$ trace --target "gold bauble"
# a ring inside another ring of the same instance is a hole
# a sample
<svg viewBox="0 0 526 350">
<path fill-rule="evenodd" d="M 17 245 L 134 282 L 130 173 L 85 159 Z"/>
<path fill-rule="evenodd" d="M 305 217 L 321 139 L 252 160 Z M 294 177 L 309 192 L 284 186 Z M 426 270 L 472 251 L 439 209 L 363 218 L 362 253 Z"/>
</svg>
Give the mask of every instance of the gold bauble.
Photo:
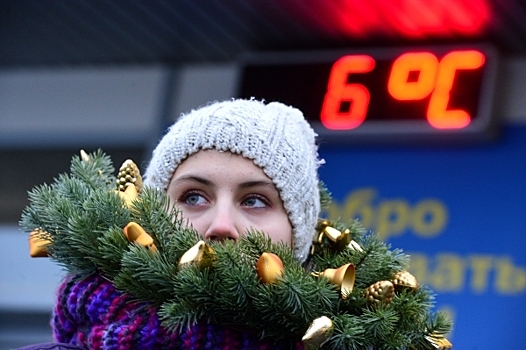
<svg viewBox="0 0 526 350">
<path fill-rule="evenodd" d="M 334 326 L 332 320 L 325 316 L 321 316 L 313 321 L 302 338 L 306 350 L 314 350 L 319 348 L 327 342 L 331 336 L 334 330 Z"/>
<path fill-rule="evenodd" d="M 320 220 L 317 226 L 317 230 L 319 233 L 316 239 L 317 243 L 321 244 L 324 238 L 326 237 L 331 245 L 338 250 L 342 250 L 350 244 L 351 240 L 351 233 L 349 229 L 342 231 L 339 230 L 334 227 L 334 224 L 326 220 Z"/>
<path fill-rule="evenodd" d="M 404 270 L 399 272 L 395 274 L 392 280 L 392 282 L 397 290 L 401 290 L 405 289 L 410 290 L 414 290 L 418 289 L 418 284 L 417 280 L 412 274 L 407 271 Z"/>
<path fill-rule="evenodd" d="M 157 250 L 152 237 L 138 224 L 134 222 L 130 222 L 124 227 L 123 231 L 126 237 L 130 242 L 134 242 L 154 252 Z"/>
<path fill-rule="evenodd" d="M 320 273 L 313 273 L 315 277 L 322 276 L 328 279 L 331 283 L 336 285 L 340 287 L 341 295 L 344 300 L 347 299 L 348 295 L 352 292 L 354 285 L 356 275 L 355 266 L 349 263 L 344 265 L 337 269 L 332 269 L 330 268 Z"/>
<path fill-rule="evenodd" d="M 29 238 L 29 248 L 31 257 L 49 257 L 46 246 L 52 242 L 44 236 L 49 236 L 46 232 L 40 229 L 35 229 L 30 233 Z"/>
<path fill-rule="evenodd" d="M 131 159 L 127 159 L 122 165 L 119 170 L 117 177 L 117 188 L 119 191 L 123 191 L 127 189 L 128 184 L 133 184 L 136 188 L 137 192 L 141 191 L 143 187 L 142 177 L 139 169 L 135 163 Z"/>
<path fill-rule="evenodd" d="M 387 304 L 391 302 L 394 296 L 394 286 L 392 282 L 388 281 L 379 281 L 369 286 L 365 291 L 365 296 L 368 302 L 375 304 L 385 303 Z"/>
<path fill-rule="evenodd" d="M 262 283 L 272 283 L 278 280 L 283 277 L 283 273 L 284 267 L 282 262 L 280 258 L 276 255 L 272 253 L 264 252 L 258 260 L 256 264 L 256 268 L 257 274 Z"/>
<path fill-rule="evenodd" d="M 197 264 L 200 268 L 211 266 L 215 258 L 215 253 L 213 249 L 207 244 L 201 240 L 191 248 L 184 253 L 181 257 L 178 264 L 179 270 L 190 264 Z"/>
<path fill-rule="evenodd" d="M 434 349 L 443 350 L 449 350 L 453 348 L 453 346 L 451 342 L 446 338 L 442 336 L 439 336 L 435 334 L 430 334 L 432 335 L 425 336 L 426 340 L 432 345 Z"/>
</svg>

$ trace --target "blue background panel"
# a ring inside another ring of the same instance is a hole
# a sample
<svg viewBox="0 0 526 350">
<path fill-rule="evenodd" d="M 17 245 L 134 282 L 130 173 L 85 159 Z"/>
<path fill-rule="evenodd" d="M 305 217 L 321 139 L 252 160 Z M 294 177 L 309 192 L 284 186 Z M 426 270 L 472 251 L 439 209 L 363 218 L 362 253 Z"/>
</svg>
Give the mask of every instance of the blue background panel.
<svg viewBox="0 0 526 350">
<path fill-rule="evenodd" d="M 326 214 L 330 219 L 359 217 L 368 229 L 377 232 L 395 248 L 401 248 L 412 256 L 411 271 L 421 283 L 437 292 L 437 308 L 449 312 L 454 321 L 454 329 L 449 338 L 457 349 L 479 349 L 524 348 L 526 341 L 526 196 L 526 126 L 507 127 L 497 141 L 485 144 L 454 147 L 386 147 L 320 148 L 320 155 L 326 162 L 320 169 L 320 176 L 333 195 L 333 203 Z"/>
</svg>

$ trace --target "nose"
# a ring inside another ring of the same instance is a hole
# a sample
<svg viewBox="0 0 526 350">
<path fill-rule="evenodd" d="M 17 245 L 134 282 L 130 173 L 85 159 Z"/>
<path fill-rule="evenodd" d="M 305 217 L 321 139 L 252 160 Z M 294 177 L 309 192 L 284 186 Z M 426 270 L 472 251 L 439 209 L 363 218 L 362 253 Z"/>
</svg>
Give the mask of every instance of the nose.
<svg viewBox="0 0 526 350">
<path fill-rule="evenodd" d="M 239 237 L 239 232 L 236 227 L 236 223 L 235 210 L 227 206 L 221 205 L 223 206 L 218 206 L 212 211 L 210 213 L 211 216 L 209 225 L 204 234 L 205 239 L 220 241 L 225 241 L 223 240 L 230 239 L 237 240 Z"/>
</svg>

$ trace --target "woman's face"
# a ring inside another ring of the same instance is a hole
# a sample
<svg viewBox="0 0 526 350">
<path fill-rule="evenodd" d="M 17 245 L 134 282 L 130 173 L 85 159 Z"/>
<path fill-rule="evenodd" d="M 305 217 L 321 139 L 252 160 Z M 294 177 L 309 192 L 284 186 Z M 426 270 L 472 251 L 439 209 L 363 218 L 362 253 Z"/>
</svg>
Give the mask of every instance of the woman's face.
<svg viewBox="0 0 526 350">
<path fill-rule="evenodd" d="M 228 152 L 220 152 L 216 150 L 202 150 L 185 159 L 176 170 L 172 178 L 167 191 L 172 205 L 178 207 L 182 214 L 205 239 L 218 240 L 232 239 L 236 240 L 248 230 L 253 229 L 264 232 L 275 242 L 281 241 L 287 244 L 292 245 L 292 228 L 277 189 L 271 180 L 265 175 L 263 171 L 250 160 L 238 155 Z"/>
</svg>

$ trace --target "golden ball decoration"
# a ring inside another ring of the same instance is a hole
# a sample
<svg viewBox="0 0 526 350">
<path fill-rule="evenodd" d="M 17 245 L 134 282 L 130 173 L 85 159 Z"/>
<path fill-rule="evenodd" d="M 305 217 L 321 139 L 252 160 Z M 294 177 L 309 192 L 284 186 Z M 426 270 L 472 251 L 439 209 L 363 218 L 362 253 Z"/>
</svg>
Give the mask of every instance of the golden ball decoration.
<svg viewBox="0 0 526 350">
<path fill-rule="evenodd" d="M 319 348 L 325 344 L 329 339 L 332 335 L 334 330 L 334 326 L 332 320 L 325 316 L 321 316 L 313 321 L 302 338 L 302 341 L 305 346 L 305 349 L 310 350 L 314 350 Z"/>
<path fill-rule="evenodd" d="M 368 287 L 365 291 L 365 297 L 369 303 L 376 304 L 384 303 L 387 304 L 391 302 L 394 296 L 395 289 L 394 284 L 390 281 L 378 281 Z"/>
<path fill-rule="evenodd" d="M 215 253 L 213 249 L 207 244 L 201 240 L 184 253 L 179 260 L 178 264 L 179 270 L 191 264 L 197 264 L 201 268 L 207 267 L 212 265 L 215 259 Z"/>
<path fill-rule="evenodd" d="M 256 268 L 257 274 L 259 278 L 262 283 L 272 283 L 277 281 L 283 277 L 283 273 L 284 269 L 283 263 L 280 258 L 276 255 L 272 253 L 264 252 L 259 258 L 256 264 Z"/>
<path fill-rule="evenodd" d="M 125 191 L 129 184 L 133 184 L 136 188 L 138 193 L 142 190 L 143 186 L 142 177 L 139 169 L 135 163 L 131 159 L 127 159 L 121 166 L 118 172 L 117 179 L 117 189 L 120 191 Z"/>
<path fill-rule="evenodd" d="M 417 280 L 412 274 L 407 271 L 404 270 L 397 273 L 395 275 L 392 280 L 392 282 L 397 290 L 401 291 L 402 290 L 414 290 L 418 289 L 419 285 Z"/>
</svg>

